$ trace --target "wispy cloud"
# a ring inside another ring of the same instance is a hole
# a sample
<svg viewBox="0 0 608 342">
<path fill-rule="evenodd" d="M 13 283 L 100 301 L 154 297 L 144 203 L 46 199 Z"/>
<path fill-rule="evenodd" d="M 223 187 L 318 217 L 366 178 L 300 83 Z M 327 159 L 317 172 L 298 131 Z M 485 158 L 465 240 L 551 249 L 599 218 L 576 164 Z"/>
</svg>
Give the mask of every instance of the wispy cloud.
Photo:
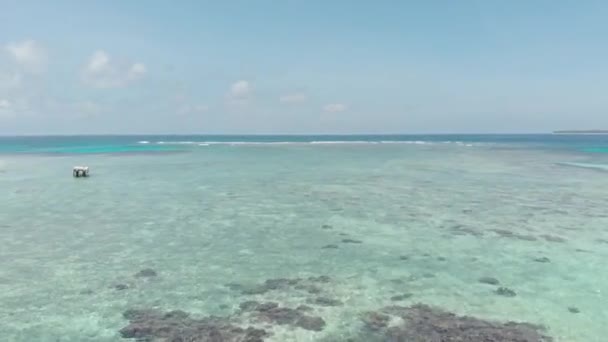
<svg viewBox="0 0 608 342">
<path fill-rule="evenodd" d="M 5 99 L 0 99 L 0 110 L 5 110 L 10 108 L 11 106 L 11 102 L 9 100 Z"/>
<path fill-rule="evenodd" d="M 97 50 L 90 58 L 86 64 L 83 71 L 83 81 L 88 85 L 99 88 L 110 88 L 123 87 L 143 78 L 147 72 L 147 68 L 143 63 L 137 62 L 133 63 L 127 62 L 121 62 L 113 60 L 109 54 L 102 50 Z"/>
<path fill-rule="evenodd" d="M 231 85 L 229 92 L 229 97 L 233 99 L 245 99 L 251 96 L 253 89 L 253 88 L 249 82 L 245 80 L 239 80 Z"/>
<path fill-rule="evenodd" d="M 0 119 L 4 118 L 8 118 L 13 116 L 13 111 L 11 110 L 12 104 L 9 100 L 5 99 L 0 99 Z"/>
<path fill-rule="evenodd" d="M 303 93 L 294 93 L 290 94 L 287 94 L 280 97 L 279 100 L 281 103 L 292 104 L 305 102 L 307 99 L 307 95 Z"/>
<path fill-rule="evenodd" d="M 323 108 L 324 111 L 330 113 L 335 113 L 342 112 L 348 109 L 348 106 L 344 104 L 340 103 L 332 103 L 330 104 L 326 104 Z"/>
<path fill-rule="evenodd" d="M 12 99 L 4 98 L 0 98 L 0 118 L 12 118 L 20 116 L 29 111 L 29 106 L 27 100 L 22 98 Z"/>
<path fill-rule="evenodd" d="M 46 49 L 39 43 L 33 40 L 26 40 L 19 42 L 11 43 L 6 46 L 5 49 L 16 63 L 21 67 L 23 71 L 33 73 L 38 73 L 46 70 L 47 60 L 48 59 Z"/>
</svg>

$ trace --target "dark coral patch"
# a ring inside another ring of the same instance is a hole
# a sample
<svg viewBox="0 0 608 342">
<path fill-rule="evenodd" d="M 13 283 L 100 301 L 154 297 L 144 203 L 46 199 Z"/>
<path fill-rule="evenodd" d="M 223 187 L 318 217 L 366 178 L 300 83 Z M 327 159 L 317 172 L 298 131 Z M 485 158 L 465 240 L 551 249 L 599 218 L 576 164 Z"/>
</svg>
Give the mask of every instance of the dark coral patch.
<svg viewBox="0 0 608 342">
<path fill-rule="evenodd" d="M 477 237 L 483 236 L 483 233 L 480 231 L 470 227 L 466 227 L 462 225 L 456 225 L 450 228 L 450 229 L 453 235 L 469 235 Z"/>
<path fill-rule="evenodd" d="M 322 249 L 337 249 L 340 247 L 337 245 L 333 244 L 329 244 L 324 246 L 323 245 Z"/>
<path fill-rule="evenodd" d="M 372 312 L 367 312 L 362 315 L 362 320 L 367 328 L 373 330 L 379 330 L 387 327 L 390 320 L 390 316 L 378 312 L 370 311 Z"/>
<path fill-rule="evenodd" d="M 286 307 L 281 307 L 274 303 L 263 303 L 256 306 L 253 310 L 254 314 L 260 321 L 273 323 L 281 325 L 290 325 L 313 331 L 321 331 L 325 326 L 325 321 L 320 317 L 307 315 L 303 312 L 309 311 L 299 306 L 300 309 L 294 309 Z"/>
<path fill-rule="evenodd" d="M 155 277 L 157 276 L 157 272 L 154 270 L 150 268 L 145 268 L 147 269 L 143 269 L 136 273 L 134 276 L 138 278 L 146 278 Z"/>
<path fill-rule="evenodd" d="M 110 288 L 120 291 L 129 289 L 130 287 L 129 285 L 125 284 L 115 284 L 111 286 L 110 287 Z"/>
<path fill-rule="evenodd" d="M 298 278 L 285 278 L 267 279 L 264 283 L 247 287 L 237 287 L 236 289 L 240 290 L 242 294 L 249 295 L 265 294 L 270 291 L 279 290 L 285 290 L 289 289 L 304 290 L 312 294 L 316 294 L 322 292 L 322 290 L 319 286 L 314 284 L 321 283 L 327 283 L 331 281 L 331 277 L 324 275 L 319 276 L 311 276 L 306 279 Z"/>
<path fill-rule="evenodd" d="M 550 242 L 552 242 L 563 243 L 567 240 L 561 237 L 547 234 L 542 234 L 544 235 L 539 235 L 547 241 Z"/>
<path fill-rule="evenodd" d="M 494 292 L 498 295 L 504 296 L 507 297 L 514 297 L 517 295 L 515 291 L 509 288 L 505 287 L 500 287 Z"/>
<path fill-rule="evenodd" d="M 310 299 L 307 301 L 309 304 L 313 304 L 321 306 L 340 306 L 344 304 L 339 300 L 326 297 L 316 297 L 318 298 Z"/>
<path fill-rule="evenodd" d="M 483 284 L 496 285 L 500 284 L 500 282 L 498 279 L 491 277 L 482 277 L 478 279 L 478 283 L 479 282 Z"/>
<path fill-rule="evenodd" d="M 321 275 L 321 276 L 314 277 L 314 276 L 309 277 L 308 280 L 313 282 L 328 283 L 332 280 L 331 279 L 330 277 L 325 275 Z"/>
<path fill-rule="evenodd" d="M 533 259 L 535 262 L 544 263 L 549 263 L 550 261 L 550 259 L 546 257 L 541 257 Z"/>
<path fill-rule="evenodd" d="M 396 295 L 391 297 L 390 300 L 393 301 L 402 301 L 410 298 L 414 295 L 410 293 L 403 293 L 405 294 Z"/>
<path fill-rule="evenodd" d="M 507 322 L 507 323 L 494 322 L 466 316 L 460 316 L 424 305 L 418 304 L 410 307 L 393 306 L 387 307 L 377 312 L 369 312 L 363 315 L 363 320 L 367 328 L 380 335 L 378 340 L 401 342 L 417 341 L 426 342 L 530 342 L 549 342 L 553 339 L 544 335 L 542 327 L 526 323 Z M 391 316 L 396 316 L 402 319 L 404 323 L 388 326 Z"/>
<path fill-rule="evenodd" d="M 568 307 L 568 311 L 571 313 L 576 313 L 574 314 L 580 313 L 580 310 L 578 308 L 574 307 Z"/>
<path fill-rule="evenodd" d="M 140 341 L 178 341 L 201 342 L 213 341 L 222 342 L 239 342 L 243 341 L 254 342 L 262 342 L 267 335 L 266 331 L 250 327 L 243 328 L 233 324 L 226 318 L 213 317 L 209 317 L 201 319 L 192 319 L 188 313 L 181 311 L 172 311 L 164 313 L 157 310 L 135 310 L 131 309 L 126 311 L 123 315 L 130 323 L 119 331 L 123 338 L 131 338 Z"/>
</svg>

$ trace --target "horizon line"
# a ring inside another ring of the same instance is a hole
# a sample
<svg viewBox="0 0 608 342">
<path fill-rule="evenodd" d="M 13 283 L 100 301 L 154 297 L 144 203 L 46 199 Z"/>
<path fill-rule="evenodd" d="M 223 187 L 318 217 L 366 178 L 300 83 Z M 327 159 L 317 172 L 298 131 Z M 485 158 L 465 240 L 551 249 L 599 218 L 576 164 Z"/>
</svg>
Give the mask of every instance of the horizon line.
<svg viewBox="0 0 608 342">
<path fill-rule="evenodd" d="M 0 137 L 63 137 L 86 136 L 96 137 L 111 136 L 200 136 L 415 136 L 432 135 L 436 136 L 447 135 L 549 135 L 558 134 L 563 131 L 546 131 L 542 132 L 493 132 L 487 133 L 476 132 L 456 133 L 458 132 L 450 133 L 445 132 L 439 133 L 56 133 L 52 133 L 42 134 L 38 133 L 12 134 L 0 134 Z"/>
</svg>

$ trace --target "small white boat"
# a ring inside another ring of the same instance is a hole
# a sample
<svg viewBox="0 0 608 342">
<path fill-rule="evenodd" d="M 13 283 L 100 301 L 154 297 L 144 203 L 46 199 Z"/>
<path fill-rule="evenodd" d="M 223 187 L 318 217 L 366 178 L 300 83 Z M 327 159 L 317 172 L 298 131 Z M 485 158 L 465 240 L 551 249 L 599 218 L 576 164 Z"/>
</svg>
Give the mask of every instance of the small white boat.
<svg viewBox="0 0 608 342">
<path fill-rule="evenodd" d="M 73 169 L 73 176 L 76 177 L 88 177 L 89 175 L 89 167 L 87 166 L 74 166 Z"/>
</svg>

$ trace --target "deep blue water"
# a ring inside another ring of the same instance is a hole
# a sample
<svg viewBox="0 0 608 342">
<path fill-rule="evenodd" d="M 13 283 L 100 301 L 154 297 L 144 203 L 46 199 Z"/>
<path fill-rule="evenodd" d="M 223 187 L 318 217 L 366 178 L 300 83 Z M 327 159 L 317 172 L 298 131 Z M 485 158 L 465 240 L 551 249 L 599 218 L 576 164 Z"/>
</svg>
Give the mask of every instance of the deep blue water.
<svg viewBox="0 0 608 342">
<path fill-rule="evenodd" d="M 165 152 L 185 150 L 191 146 L 250 144 L 277 143 L 293 143 L 297 144 L 312 143 L 378 143 L 405 142 L 494 144 L 498 146 L 503 145 L 539 148 L 576 150 L 581 152 L 598 153 L 608 153 L 608 135 L 572 135 L 550 134 L 513 134 L 505 135 L 483 134 L 442 134 L 440 135 L 161 135 L 79 136 L 8 136 L 0 137 L 0 153 L 69 154 L 155 152 Z"/>
</svg>

